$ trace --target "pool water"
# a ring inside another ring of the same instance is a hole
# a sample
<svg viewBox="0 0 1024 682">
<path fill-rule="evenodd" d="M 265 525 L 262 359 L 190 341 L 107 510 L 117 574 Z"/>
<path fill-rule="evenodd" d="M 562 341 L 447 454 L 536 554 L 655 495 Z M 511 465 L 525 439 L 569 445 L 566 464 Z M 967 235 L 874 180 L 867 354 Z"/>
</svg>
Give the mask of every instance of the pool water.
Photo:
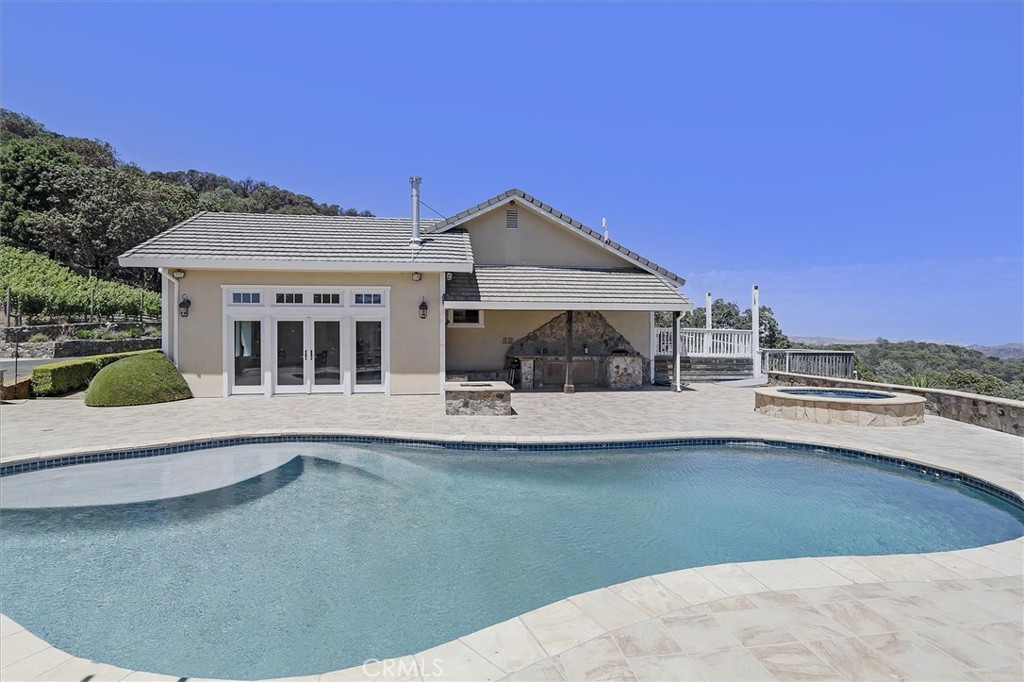
<svg viewBox="0 0 1024 682">
<path fill-rule="evenodd" d="M 573 594 L 658 572 L 716 563 L 805 556 L 923 552 L 964 548 L 1016 538 L 1024 532 L 1024 512 L 972 489 L 910 473 L 822 454 L 760 445 L 529 453 L 466 451 L 373 445 L 293 444 L 296 457 L 282 467 L 228 488 L 164 501 L 77 508 L 3 511 L 1 597 L 3 611 L 39 636 L 74 654 L 129 668 L 185 676 L 244 678 L 312 674 L 420 651 Z"/>
<path fill-rule="evenodd" d="M 818 388 L 796 389 L 788 389 L 784 388 L 779 390 L 780 393 L 791 395 L 814 397 L 844 399 L 887 399 L 896 397 L 895 395 L 881 392 L 865 391 L 842 389 L 826 389 Z"/>
</svg>

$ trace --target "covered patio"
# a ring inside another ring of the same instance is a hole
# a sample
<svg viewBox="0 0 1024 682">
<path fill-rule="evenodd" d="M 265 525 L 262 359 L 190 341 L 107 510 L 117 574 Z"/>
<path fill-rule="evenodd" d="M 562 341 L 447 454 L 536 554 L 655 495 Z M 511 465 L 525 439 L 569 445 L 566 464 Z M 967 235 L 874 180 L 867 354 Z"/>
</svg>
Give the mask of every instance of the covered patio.
<svg viewBox="0 0 1024 682">
<path fill-rule="evenodd" d="M 636 268 L 602 268 L 477 265 L 473 273 L 452 273 L 445 283 L 444 306 L 446 313 L 444 368 L 447 377 L 459 379 L 511 379 L 520 391 L 557 389 L 570 394 L 578 387 L 617 390 L 635 389 L 653 383 L 657 339 L 653 318 L 657 311 L 683 312 L 692 308 L 690 301 L 661 277 Z"/>
</svg>

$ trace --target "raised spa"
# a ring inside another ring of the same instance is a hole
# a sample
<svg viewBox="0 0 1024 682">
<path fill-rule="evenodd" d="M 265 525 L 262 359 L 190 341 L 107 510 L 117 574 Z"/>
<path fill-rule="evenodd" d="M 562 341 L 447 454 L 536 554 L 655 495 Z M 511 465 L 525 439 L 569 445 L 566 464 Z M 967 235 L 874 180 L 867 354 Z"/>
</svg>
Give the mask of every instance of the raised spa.
<svg viewBox="0 0 1024 682">
<path fill-rule="evenodd" d="M 418 652 L 579 592 L 647 575 L 698 565 L 788 557 L 926 552 L 970 547 L 1018 538 L 1024 530 L 1024 512 L 986 493 L 927 474 L 827 451 L 762 444 L 710 445 L 706 442 L 676 447 L 527 452 L 466 450 L 374 444 L 286 443 L 238 446 L 147 458 L 148 467 L 113 461 L 23 473 L 0 479 L 5 494 L 25 485 L 38 486 L 26 505 L 68 504 L 76 486 L 65 478 L 47 501 L 45 477 L 82 475 L 83 486 L 102 473 L 108 491 L 162 481 L 169 496 L 202 484 L 204 470 L 280 460 L 285 464 L 228 487 L 157 501 L 105 505 L 88 492 L 88 507 L 3 509 L 1 596 L 4 612 L 31 631 L 72 654 L 129 668 L 189 677 L 254 678 L 322 673 L 382 658 Z"/>
<path fill-rule="evenodd" d="M 909 426 L 923 423 L 925 399 L 918 396 L 889 392 L 835 388 L 806 388 L 766 387 L 755 389 L 755 411 L 769 416 L 799 421 L 806 421 L 820 424 L 839 423 L 861 426 Z"/>
</svg>

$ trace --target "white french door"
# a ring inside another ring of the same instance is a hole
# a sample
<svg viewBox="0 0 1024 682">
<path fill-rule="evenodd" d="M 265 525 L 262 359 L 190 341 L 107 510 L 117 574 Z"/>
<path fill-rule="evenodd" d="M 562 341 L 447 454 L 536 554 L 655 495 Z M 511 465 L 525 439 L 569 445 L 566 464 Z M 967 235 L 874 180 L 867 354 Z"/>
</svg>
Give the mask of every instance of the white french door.
<svg viewBox="0 0 1024 682">
<path fill-rule="evenodd" d="M 384 317 L 354 317 L 352 327 L 352 346 L 354 353 L 353 392 L 386 392 L 388 380 L 389 351 Z"/>
<path fill-rule="evenodd" d="M 274 372 L 274 393 L 346 392 L 346 378 L 344 366 L 342 319 L 337 317 L 274 317 L 272 324 L 275 343 Z"/>
</svg>

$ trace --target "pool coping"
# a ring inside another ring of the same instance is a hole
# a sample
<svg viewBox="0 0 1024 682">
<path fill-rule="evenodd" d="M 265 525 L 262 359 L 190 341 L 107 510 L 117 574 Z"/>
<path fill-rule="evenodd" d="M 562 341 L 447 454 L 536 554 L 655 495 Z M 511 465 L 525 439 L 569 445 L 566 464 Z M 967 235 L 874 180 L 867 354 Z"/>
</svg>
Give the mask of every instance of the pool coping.
<svg viewBox="0 0 1024 682">
<path fill-rule="evenodd" d="M 500 436 L 492 437 L 438 436 L 427 438 L 417 434 L 397 433 L 279 431 L 260 432 L 231 432 L 199 438 L 149 442 L 121 448 L 77 448 L 7 457 L 0 465 L 0 476 L 85 463 L 186 452 L 239 444 L 303 442 L 380 443 L 467 450 L 538 452 L 557 450 L 597 451 L 611 449 L 736 444 L 759 444 L 808 450 L 822 450 L 826 453 L 906 469 L 917 469 L 919 474 L 940 477 L 989 493 L 1018 508 L 1024 508 L 1024 496 L 975 475 L 938 466 L 886 449 L 849 448 L 815 439 L 768 439 L 755 435 L 650 434 L 649 438 L 639 439 L 634 436 L 590 437 Z M 953 576 L 944 579 L 964 582 L 983 579 L 969 573 L 982 568 L 1015 578 L 1024 575 L 1024 564 L 1019 558 L 1024 551 L 1024 536 L 1007 541 L 960 550 L 915 554 L 812 557 L 729 563 L 690 568 L 644 577 L 571 596 L 422 652 L 352 668 L 290 678 L 311 680 L 352 679 L 360 675 L 370 679 L 388 679 L 375 667 L 402 661 L 421 661 L 429 653 L 465 659 L 467 651 L 505 677 L 522 669 L 508 670 L 495 666 L 465 643 L 514 622 L 542 618 L 586 595 L 629 589 L 654 581 L 665 590 L 665 584 L 702 585 L 694 594 L 681 597 L 695 607 L 715 600 L 698 598 L 708 583 L 728 598 L 763 592 L 783 592 L 764 583 L 755 591 L 722 590 L 722 585 L 706 576 L 717 572 L 738 570 L 749 576 L 760 570 L 796 575 L 811 565 L 830 574 L 828 585 L 853 585 L 865 583 L 934 582 L 936 567 Z M 57 658 L 56 665 L 64 666 L 77 661 L 85 669 L 111 674 L 113 679 L 178 680 L 180 676 L 133 671 L 72 656 L 30 633 L 7 616 L 0 614 L 3 635 L 0 639 L 0 660 L 4 660 L 3 668 L 32 662 L 28 659 Z M 861 571 L 866 560 L 870 566 L 888 566 L 890 579 L 862 580 L 844 562 L 853 561 Z M 10 638 L 20 638 L 19 647 L 27 640 L 36 645 L 29 655 L 18 655 L 11 648 Z M 822 588 L 817 582 L 797 578 L 793 590 Z M 551 655 L 534 663 L 557 657 L 541 642 L 542 649 Z"/>
</svg>

